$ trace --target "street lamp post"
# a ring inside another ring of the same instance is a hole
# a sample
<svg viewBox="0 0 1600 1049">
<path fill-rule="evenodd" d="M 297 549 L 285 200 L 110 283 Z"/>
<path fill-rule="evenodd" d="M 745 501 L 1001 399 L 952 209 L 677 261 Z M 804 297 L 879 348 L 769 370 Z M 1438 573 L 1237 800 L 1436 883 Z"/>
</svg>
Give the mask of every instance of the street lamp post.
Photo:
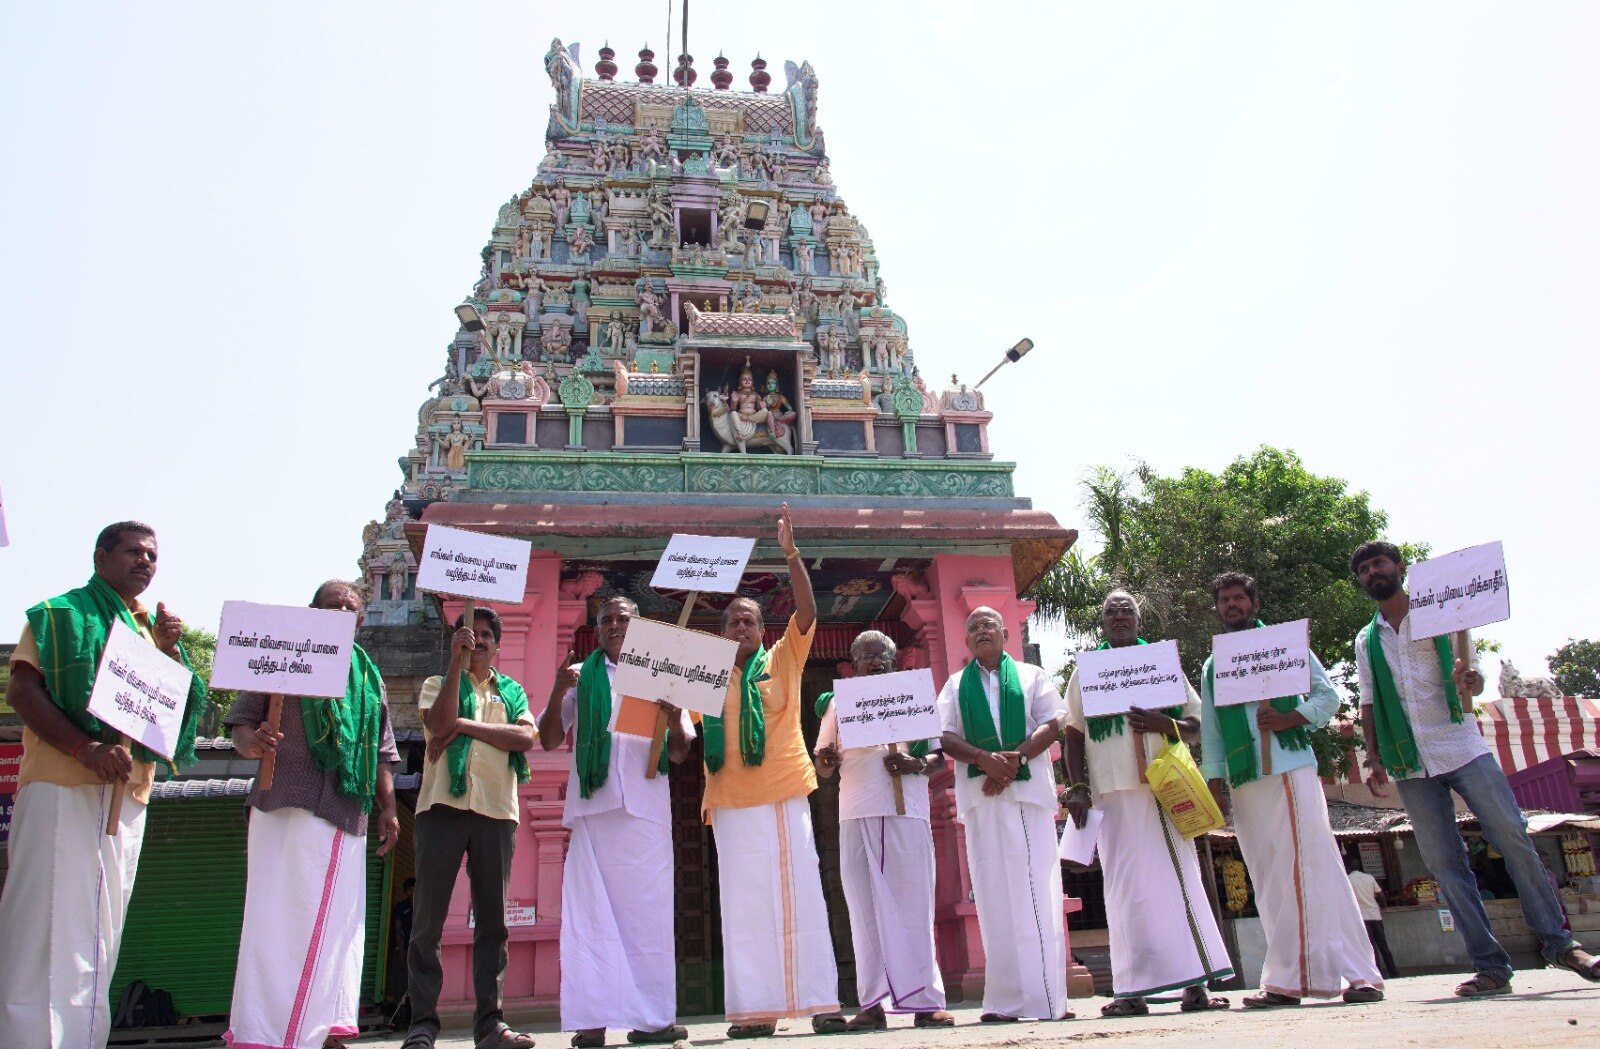
<svg viewBox="0 0 1600 1049">
<path fill-rule="evenodd" d="M 1017 362 L 1035 346 L 1031 338 L 1023 338 L 1012 347 L 1006 351 L 1003 359 L 982 378 L 973 389 L 980 388 L 986 381 L 1007 364 Z"/>
<path fill-rule="evenodd" d="M 455 314 L 463 329 L 469 332 L 477 332 L 485 330 L 485 323 L 474 305 L 469 302 L 464 302 L 454 308 Z"/>
</svg>

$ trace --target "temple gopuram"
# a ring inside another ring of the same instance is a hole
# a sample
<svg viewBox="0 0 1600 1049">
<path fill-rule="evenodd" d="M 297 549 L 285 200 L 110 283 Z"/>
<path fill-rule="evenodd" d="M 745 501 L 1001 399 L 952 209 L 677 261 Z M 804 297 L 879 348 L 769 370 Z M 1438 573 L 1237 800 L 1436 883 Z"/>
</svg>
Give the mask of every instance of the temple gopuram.
<svg viewBox="0 0 1600 1049">
<path fill-rule="evenodd" d="M 534 555 L 521 604 L 496 606 L 504 624 L 500 669 L 523 682 L 537 713 L 565 653 L 593 650 L 592 613 L 607 596 L 627 594 L 646 617 L 675 620 L 685 594 L 654 591 L 647 583 L 672 533 L 757 538 L 740 594 L 759 601 L 774 641 L 794 604 L 776 534 L 777 506 L 787 500 L 816 590 L 820 620 L 805 679 L 808 740 L 817 732 L 811 703 L 847 665 L 850 640 L 870 627 L 898 640 L 901 668 L 929 667 L 939 683 L 965 664 L 964 621 L 973 608 L 994 606 L 1008 621 L 1012 656 L 1023 658 L 1024 591 L 1077 537 L 1013 490 L 1014 465 L 991 454 L 984 396 L 955 378 L 931 386 L 919 369 L 908 322 L 888 304 L 878 248 L 833 179 L 818 119 L 818 80 L 810 65 L 786 63 L 782 89 L 757 57 L 742 91 L 722 56 L 703 86 L 688 54 L 663 84 L 651 50 L 639 51 L 633 82 L 619 81 L 615 51 L 601 47 L 592 79 L 581 75 L 577 48 L 553 41 L 543 61 L 554 90 L 542 157 L 530 183 L 498 208 L 458 330 L 418 412 L 416 432 L 399 462 L 405 478 L 382 519 L 367 526 L 360 568 L 369 593 L 362 639 L 386 673 L 397 727 L 416 729 L 415 689 L 444 666 L 444 629 L 461 605 L 414 592 L 415 562 L 430 523 L 529 539 Z M 533 752 L 509 894 L 512 902 L 511 960 L 505 987 L 508 1009 L 526 1012 L 556 1003 L 562 864 L 567 835 L 560 822 L 569 754 Z M 679 1015 L 720 1013 L 723 990 L 715 849 L 698 813 L 704 770 L 697 753 L 671 773 L 676 821 Z M 940 958 L 952 1001 L 977 993 L 984 965 L 948 768 L 933 780 Z M 838 871 L 836 779 L 812 797 L 844 1000 L 854 999 L 853 956 Z M 471 1013 L 469 903 L 461 880 L 445 936 L 446 1006 Z M 1004 346 L 944 339 L 940 374 L 987 371 Z M 726 595 L 702 598 L 691 625 L 716 632 Z"/>
</svg>

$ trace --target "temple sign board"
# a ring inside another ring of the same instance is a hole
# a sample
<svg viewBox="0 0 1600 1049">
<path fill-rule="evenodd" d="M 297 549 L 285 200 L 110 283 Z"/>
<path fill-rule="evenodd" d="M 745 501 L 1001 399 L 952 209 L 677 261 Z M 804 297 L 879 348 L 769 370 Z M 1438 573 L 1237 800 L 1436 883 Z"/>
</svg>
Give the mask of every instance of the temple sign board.
<svg viewBox="0 0 1600 1049">
<path fill-rule="evenodd" d="M 1215 706 L 1221 707 L 1307 694 L 1310 686 L 1309 620 L 1302 620 L 1215 635 L 1213 639 L 1213 689 Z"/>
<path fill-rule="evenodd" d="M 1510 617 L 1509 592 L 1502 542 L 1496 541 L 1434 557 L 1409 567 L 1406 577 L 1412 638 L 1418 640 L 1454 633 L 1503 621 Z"/>
<path fill-rule="evenodd" d="M 292 696 L 341 697 L 346 694 L 357 620 L 355 613 L 339 610 L 262 604 L 240 601 L 224 602 L 210 684 L 213 689 L 241 689 Z"/>
<path fill-rule="evenodd" d="M 415 583 L 417 590 L 489 602 L 520 603 L 524 596 L 532 544 L 527 541 L 438 525 L 429 525 Z"/>
<path fill-rule="evenodd" d="M 1085 651 L 1078 654 L 1077 661 L 1083 713 L 1086 718 L 1122 714 L 1136 706 L 1145 709 L 1158 709 L 1184 705 L 1187 701 L 1187 692 L 1183 680 L 1176 641 L 1169 640 L 1151 644 Z"/>
<path fill-rule="evenodd" d="M 732 593 L 738 588 L 755 543 L 755 538 L 718 537 L 683 534 L 673 534 L 651 580 L 651 586 L 659 590 L 685 590 L 714 593 Z"/>
</svg>

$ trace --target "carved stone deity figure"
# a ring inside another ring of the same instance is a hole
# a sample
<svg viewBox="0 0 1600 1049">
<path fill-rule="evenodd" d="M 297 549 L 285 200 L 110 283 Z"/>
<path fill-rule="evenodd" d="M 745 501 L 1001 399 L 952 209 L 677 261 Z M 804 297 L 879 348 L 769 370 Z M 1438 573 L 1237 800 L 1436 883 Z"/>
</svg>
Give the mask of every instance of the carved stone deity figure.
<svg viewBox="0 0 1600 1049">
<path fill-rule="evenodd" d="M 398 493 L 386 504 L 385 519 L 381 527 L 380 534 L 382 538 L 395 539 L 404 539 L 404 526 L 408 518 L 403 503 Z"/>
<path fill-rule="evenodd" d="M 630 169 L 630 156 L 628 146 L 621 141 L 612 146 L 609 170 L 613 173 L 625 172 Z"/>
<path fill-rule="evenodd" d="M 661 319 L 660 300 L 653 288 L 653 283 L 648 276 L 642 276 L 637 287 L 635 300 L 640 312 L 639 334 L 646 335 L 654 331 Z"/>
<path fill-rule="evenodd" d="M 832 325 L 820 329 L 817 336 L 819 348 L 823 351 L 823 359 L 829 373 L 835 375 L 841 374 L 844 369 L 844 351 L 846 343 L 843 331 L 837 327 Z"/>
<path fill-rule="evenodd" d="M 581 75 L 577 66 L 575 45 L 569 50 L 564 48 L 559 38 L 554 38 L 544 58 L 544 64 L 556 93 L 556 110 L 560 123 L 570 131 L 576 131 L 579 125 L 578 102 L 578 82 Z"/>
<path fill-rule="evenodd" d="M 649 247 L 658 250 L 674 246 L 674 227 L 672 206 L 668 194 L 658 189 L 651 192 L 648 203 L 651 232 Z"/>
<path fill-rule="evenodd" d="M 580 329 L 586 329 L 588 322 L 588 313 L 591 303 L 589 292 L 588 269 L 582 269 L 576 276 L 570 284 L 571 302 L 576 327 Z"/>
<path fill-rule="evenodd" d="M 638 152 L 641 160 L 657 160 L 664 159 L 666 155 L 666 145 L 657 128 L 651 127 L 646 130 L 638 146 Z"/>
<path fill-rule="evenodd" d="M 812 228 L 820 237 L 827 224 L 830 207 L 827 201 L 819 197 L 809 205 L 807 209 L 812 221 Z"/>
<path fill-rule="evenodd" d="M 585 226 L 575 226 L 570 229 L 568 236 L 569 254 L 569 263 L 587 263 L 589 259 L 589 251 L 594 243 L 593 239 Z"/>
<path fill-rule="evenodd" d="M 795 245 L 794 249 L 797 269 L 802 274 L 811 275 L 815 274 L 813 248 L 809 240 L 799 240 Z"/>
<path fill-rule="evenodd" d="M 756 150 L 751 152 L 751 177 L 763 182 L 770 182 L 770 162 L 764 151 Z"/>
<path fill-rule="evenodd" d="M 771 162 L 770 179 L 775 183 L 781 183 L 787 175 L 787 156 L 780 148 L 771 153 Z M 783 220 L 787 222 L 787 216 L 783 215 Z"/>
<path fill-rule="evenodd" d="M 564 158 L 556 146 L 553 140 L 546 140 L 546 154 L 537 167 L 539 171 L 553 170 L 561 166 Z"/>
<path fill-rule="evenodd" d="M 405 599 L 405 594 L 409 583 L 410 567 L 407 562 L 403 551 L 398 551 L 393 556 L 387 568 L 387 574 L 389 594 L 389 601 L 401 601 Z"/>
<path fill-rule="evenodd" d="M 605 194 L 599 186 L 589 188 L 586 194 L 591 220 L 594 225 L 598 227 L 602 218 L 606 215 L 608 206 Z"/>
<path fill-rule="evenodd" d="M 511 319 L 503 314 L 498 314 L 491 322 L 490 332 L 493 338 L 491 354 L 497 365 L 508 364 L 519 356 L 515 351 Z"/>
<path fill-rule="evenodd" d="M 553 360 L 567 360 L 572 342 L 572 336 L 566 325 L 559 323 L 553 323 L 544 328 L 541 334 L 541 345 L 547 358 Z"/>
<path fill-rule="evenodd" d="M 441 458 L 446 469 L 452 471 L 465 471 L 465 452 L 473 443 L 472 436 L 464 432 L 461 423 L 458 419 L 452 422 L 450 431 L 439 439 Z"/>
<path fill-rule="evenodd" d="M 740 163 L 740 152 L 739 145 L 732 134 L 726 134 L 719 142 L 713 154 L 713 161 L 716 166 L 724 168 L 735 167 Z"/>
<path fill-rule="evenodd" d="M 623 350 L 625 335 L 625 326 L 621 312 L 613 310 L 606 327 L 606 342 L 609 352 L 614 355 L 620 355 Z"/>
<path fill-rule="evenodd" d="M 809 275 L 800 280 L 793 293 L 794 302 L 803 318 L 808 321 L 816 321 L 818 312 L 818 299 L 813 288 L 813 283 Z"/>
<path fill-rule="evenodd" d="M 763 302 L 763 297 L 755 284 L 747 278 L 739 283 L 735 288 L 734 295 L 734 311 L 739 312 L 758 312 Z"/>
<path fill-rule="evenodd" d="M 590 143 L 590 165 L 596 172 L 605 172 L 608 166 L 609 152 L 609 147 L 603 139 L 597 138 Z"/>
<path fill-rule="evenodd" d="M 637 257 L 641 254 L 642 243 L 638 226 L 636 222 L 630 222 L 626 230 L 624 241 L 624 252 L 629 257 Z"/>
<path fill-rule="evenodd" d="M 831 174 L 829 157 L 824 156 L 819 162 L 813 174 L 813 182 L 818 185 L 827 186 L 833 185 Z"/>
<path fill-rule="evenodd" d="M 775 369 L 769 371 L 765 384 L 765 391 L 763 402 L 767 412 L 768 427 L 774 437 L 782 437 L 788 427 L 793 425 L 797 417 L 797 412 L 780 390 L 778 373 Z"/>
<path fill-rule="evenodd" d="M 524 276 L 523 283 L 524 290 L 523 311 L 528 326 L 532 327 L 537 326 L 543 298 L 547 286 L 541 278 L 535 273 L 529 273 Z"/>
<path fill-rule="evenodd" d="M 554 225 L 559 227 L 566 225 L 571 212 L 572 193 L 567 186 L 564 176 L 558 176 L 549 194 L 552 210 L 552 217 Z"/>
</svg>

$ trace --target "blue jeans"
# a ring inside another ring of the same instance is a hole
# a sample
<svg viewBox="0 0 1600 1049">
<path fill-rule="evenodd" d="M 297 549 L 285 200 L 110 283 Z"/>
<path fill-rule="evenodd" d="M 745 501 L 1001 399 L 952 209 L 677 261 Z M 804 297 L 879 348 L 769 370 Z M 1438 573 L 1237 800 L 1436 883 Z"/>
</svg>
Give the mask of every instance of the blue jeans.
<svg viewBox="0 0 1600 1049">
<path fill-rule="evenodd" d="M 1576 943 L 1565 930 L 1563 910 L 1525 826 L 1525 821 L 1503 771 L 1492 755 L 1482 755 L 1461 768 L 1440 775 L 1400 780 L 1396 783 L 1413 827 L 1422 858 L 1440 885 L 1441 894 L 1451 910 L 1475 969 L 1507 981 L 1513 972 L 1509 955 L 1494 937 L 1469 862 L 1466 846 L 1456 825 L 1451 790 L 1459 794 L 1477 818 L 1484 838 L 1501 854 L 1515 886 L 1526 923 L 1538 937 L 1544 959 L 1556 964 Z"/>
</svg>

